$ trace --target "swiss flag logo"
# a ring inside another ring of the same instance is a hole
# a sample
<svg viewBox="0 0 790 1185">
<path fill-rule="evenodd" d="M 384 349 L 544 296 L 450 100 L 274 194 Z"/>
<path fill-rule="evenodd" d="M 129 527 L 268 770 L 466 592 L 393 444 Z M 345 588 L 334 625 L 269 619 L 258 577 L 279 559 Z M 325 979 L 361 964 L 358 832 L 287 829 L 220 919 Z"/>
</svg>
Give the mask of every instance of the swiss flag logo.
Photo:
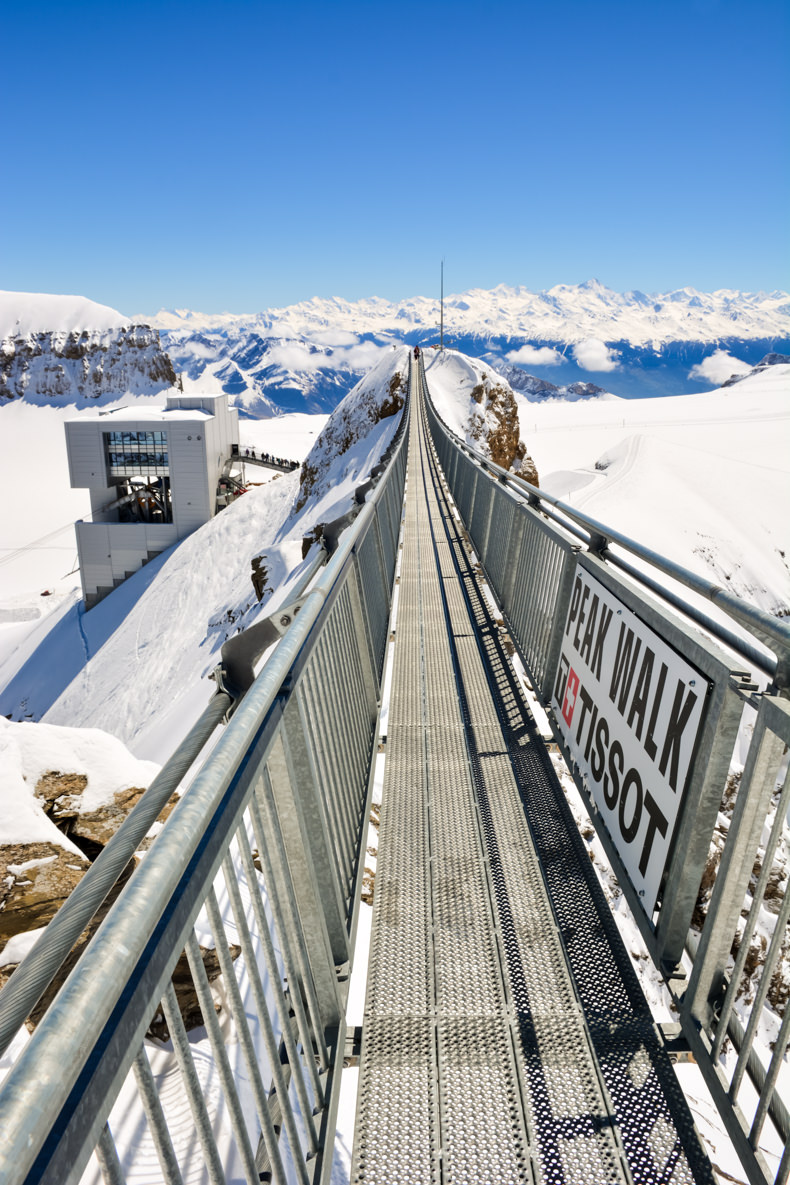
<svg viewBox="0 0 790 1185">
<path fill-rule="evenodd" d="M 572 668 L 569 671 L 565 694 L 562 709 L 562 714 L 566 724 L 570 727 L 571 725 L 579 689 L 580 681 L 578 676 Z"/>
</svg>

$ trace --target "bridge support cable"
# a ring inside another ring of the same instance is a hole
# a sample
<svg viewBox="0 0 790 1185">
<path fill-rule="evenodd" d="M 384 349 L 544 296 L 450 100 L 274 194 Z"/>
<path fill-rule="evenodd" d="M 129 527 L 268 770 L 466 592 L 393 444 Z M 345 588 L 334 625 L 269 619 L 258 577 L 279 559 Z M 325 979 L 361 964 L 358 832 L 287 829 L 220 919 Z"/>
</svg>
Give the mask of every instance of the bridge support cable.
<svg viewBox="0 0 790 1185">
<path fill-rule="evenodd" d="M 606 1002 L 584 1001 L 563 933 L 540 857 L 525 810 L 523 778 L 537 772 L 518 765 L 512 749 L 529 748 L 544 782 L 553 774 L 508 670 L 488 663 L 487 642 L 497 634 L 460 542 L 419 415 L 412 418 L 400 596 L 374 908 L 374 921 L 361 1057 L 361 1075 L 352 1174 L 353 1181 L 537 1180 L 550 1182 L 710 1181 L 711 1172 L 644 999 L 629 1011 L 630 1027 L 606 1012 Z M 646 1113 L 624 1134 L 620 1104 L 612 1101 L 623 1078 Z M 590 1018 L 602 1029 L 617 1019 L 608 1075 Z M 559 835 L 556 848 L 568 847 L 587 875 L 590 860 Z M 623 949 L 604 964 L 604 974 L 629 958 Z M 616 940 L 597 914 L 584 920 Z"/>
</svg>

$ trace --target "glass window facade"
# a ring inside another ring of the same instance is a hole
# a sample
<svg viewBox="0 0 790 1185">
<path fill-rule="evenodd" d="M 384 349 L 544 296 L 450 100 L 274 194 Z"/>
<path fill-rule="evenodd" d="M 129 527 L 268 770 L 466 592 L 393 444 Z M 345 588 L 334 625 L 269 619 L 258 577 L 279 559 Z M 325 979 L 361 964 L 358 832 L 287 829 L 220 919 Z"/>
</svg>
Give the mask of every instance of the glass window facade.
<svg viewBox="0 0 790 1185">
<path fill-rule="evenodd" d="M 158 475 L 169 475 L 166 431 L 113 431 L 104 433 L 108 471 L 111 476 Z"/>
</svg>

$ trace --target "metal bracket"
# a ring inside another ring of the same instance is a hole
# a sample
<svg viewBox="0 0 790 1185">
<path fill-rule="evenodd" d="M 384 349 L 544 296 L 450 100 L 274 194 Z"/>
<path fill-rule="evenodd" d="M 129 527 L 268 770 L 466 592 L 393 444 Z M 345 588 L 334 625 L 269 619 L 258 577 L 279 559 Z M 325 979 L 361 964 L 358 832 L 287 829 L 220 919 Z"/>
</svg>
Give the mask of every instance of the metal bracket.
<svg viewBox="0 0 790 1185">
<path fill-rule="evenodd" d="M 665 1048 L 672 1062 L 676 1064 L 696 1064 L 695 1057 L 679 1023 L 665 1022 L 657 1026 L 662 1037 Z"/>
<path fill-rule="evenodd" d="M 605 559 L 605 553 L 609 545 L 609 540 L 605 535 L 591 532 L 589 539 L 589 550 L 601 559 Z"/>
<path fill-rule="evenodd" d="M 362 1026 L 358 1025 L 347 1029 L 345 1041 L 343 1066 L 346 1068 L 359 1065 L 362 1039 Z"/>
<path fill-rule="evenodd" d="M 265 650 L 285 634 L 304 603 L 308 594 L 304 594 L 279 608 L 268 617 L 229 639 L 223 645 L 221 651 L 221 663 L 211 674 L 219 689 L 230 695 L 234 701 L 226 716 L 228 720 L 238 703 L 255 679 L 254 667 Z"/>
</svg>

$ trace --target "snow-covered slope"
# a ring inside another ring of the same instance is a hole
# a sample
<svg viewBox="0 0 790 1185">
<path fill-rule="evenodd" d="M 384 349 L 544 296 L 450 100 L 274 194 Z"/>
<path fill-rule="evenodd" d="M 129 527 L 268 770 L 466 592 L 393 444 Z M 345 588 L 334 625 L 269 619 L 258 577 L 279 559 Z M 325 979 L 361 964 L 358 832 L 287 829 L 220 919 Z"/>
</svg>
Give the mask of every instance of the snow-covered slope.
<svg viewBox="0 0 790 1185">
<path fill-rule="evenodd" d="M 454 351 L 447 350 L 439 352 L 428 351 L 424 353 L 426 377 L 434 404 L 441 418 L 455 434 L 503 468 L 519 473 L 533 484 L 538 484 L 538 474 L 522 436 L 517 403 L 512 389 L 503 377 L 481 362 Z"/>
<path fill-rule="evenodd" d="M 39 333 L 70 333 L 85 330 L 99 332 L 117 329 L 130 324 L 130 319 L 111 308 L 77 295 L 59 295 L 0 291 L 0 339 L 22 337 Z"/>
<path fill-rule="evenodd" d="M 323 521 L 330 521 L 338 516 L 348 504 L 355 488 L 361 483 L 395 436 L 408 390 L 409 372 L 409 350 L 404 347 L 391 347 L 373 368 L 340 403 L 328 421 L 302 466 L 299 492 L 295 506 L 296 515 L 320 502 Z"/>
<path fill-rule="evenodd" d="M 0 292 L 0 406 L 12 399 L 55 406 L 113 402 L 127 394 L 152 395 L 176 384 L 176 375 L 161 345 L 158 331 L 146 325 L 134 324 L 114 310 L 81 297 L 7 292 Z"/>
<path fill-rule="evenodd" d="M 93 811 L 111 801 L 117 791 L 134 786 L 146 788 L 158 771 L 158 765 L 134 758 L 115 737 L 95 728 L 67 728 L 41 724 L 34 728 L 18 723 L 11 723 L 0 716 L 0 835 L 2 844 L 19 844 L 39 841 L 59 845 L 79 855 L 80 851 L 46 815 L 41 800 L 34 794 L 39 780 L 52 770 L 61 775 L 75 774 L 84 776 L 85 786 L 74 805 L 83 811 Z"/>
<path fill-rule="evenodd" d="M 298 472 L 280 476 L 255 487 L 184 541 L 149 564 L 88 613 L 68 604 L 17 668 L 9 661 L 10 680 L 0 695 L 2 713 L 62 725 L 102 727 L 130 745 L 135 753 L 163 760 L 207 702 L 215 687 L 207 678 L 218 662 L 224 639 L 271 612 L 286 596 L 301 572 L 303 536 L 349 509 L 355 487 L 363 483 L 389 444 L 399 421 L 408 354 L 403 346 L 389 355 L 347 398 L 327 425 L 311 454 L 317 478 L 300 489 Z M 259 559 L 265 574 L 264 597 L 259 604 L 251 579 L 252 559 Z"/>
<path fill-rule="evenodd" d="M 519 398 L 522 424 L 539 469 L 542 488 L 768 611 L 783 616 L 790 612 L 790 527 L 786 510 L 790 502 L 790 364 L 770 366 L 724 389 L 667 399 L 595 401 L 567 405 L 554 401 L 535 405 Z"/>
</svg>

